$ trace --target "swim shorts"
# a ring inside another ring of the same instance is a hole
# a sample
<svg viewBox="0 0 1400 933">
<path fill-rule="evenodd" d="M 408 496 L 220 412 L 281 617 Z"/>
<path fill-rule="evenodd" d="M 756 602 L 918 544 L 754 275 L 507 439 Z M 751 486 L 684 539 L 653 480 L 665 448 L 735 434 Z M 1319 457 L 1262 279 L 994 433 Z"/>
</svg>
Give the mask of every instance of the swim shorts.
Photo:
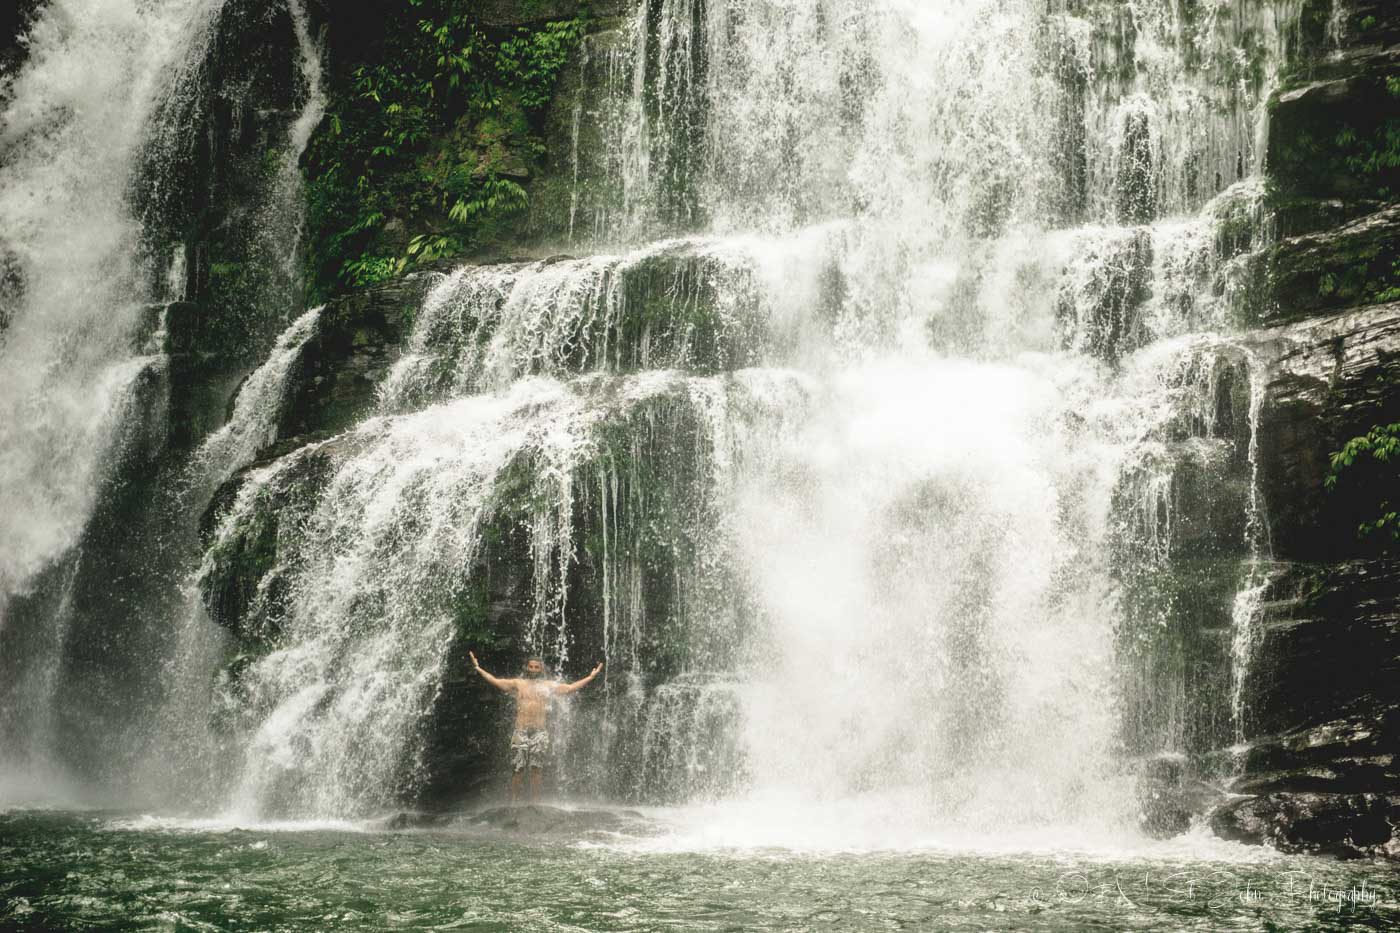
<svg viewBox="0 0 1400 933">
<path fill-rule="evenodd" d="M 519 772 L 528 767 L 542 769 L 545 765 L 549 744 L 548 732 L 542 728 L 534 730 L 516 730 L 512 736 L 510 748 L 513 754 L 513 770 Z"/>
</svg>

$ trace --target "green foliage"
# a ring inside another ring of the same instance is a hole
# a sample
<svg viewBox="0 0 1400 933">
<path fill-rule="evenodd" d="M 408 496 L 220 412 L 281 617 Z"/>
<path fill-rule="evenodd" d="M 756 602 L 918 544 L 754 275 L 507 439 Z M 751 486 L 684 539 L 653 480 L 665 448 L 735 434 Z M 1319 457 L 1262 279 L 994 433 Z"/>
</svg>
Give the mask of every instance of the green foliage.
<svg viewBox="0 0 1400 933">
<path fill-rule="evenodd" d="M 404 258 L 399 261 L 397 269 L 401 271 L 409 262 L 426 262 L 450 256 L 462 251 L 464 244 L 461 238 L 449 233 L 443 234 L 423 234 L 416 236 L 410 241 Z"/>
<path fill-rule="evenodd" d="M 527 109 L 539 109 L 547 104 L 555 79 L 582 36 L 582 23 L 578 20 L 548 24 L 541 30 L 532 34 L 522 29 L 513 37 L 501 43 L 497 51 L 496 64 L 497 70 L 506 83 L 518 89 L 521 104 Z"/>
<path fill-rule="evenodd" d="M 1339 252 L 1330 258 L 1330 269 L 1319 276 L 1317 290 L 1320 297 L 1341 299 L 1344 304 L 1379 304 L 1400 300 L 1400 258 L 1383 255 L 1381 244 L 1372 243 L 1354 251 Z"/>
<path fill-rule="evenodd" d="M 1386 544 L 1400 543 L 1400 508 L 1385 490 L 1395 489 L 1400 476 L 1400 423 L 1373 426 L 1365 435 L 1351 438 L 1340 450 L 1330 454 L 1330 469 L 1324 480 L 1325 489 L 1335 493 L 1341 486 L 1344 477 L 1355 488 L 1381 490 L 1371 510 L 1375 517 L 1360 524 L 1357 530 L 1359 538 L 1380 538 Z"/>
<path fill-rule="evenodd" d="M 400 270 L 400 263 L 395 257 L 361 255 L 344 262 L 341 271 L 342 279 L 352 287 L 364 287 L 392 279 Z"/>
<path fill-rule="evenodd" d="M 1367 175 L 1377 175 L 1400 167 L 1400 119 L 1391 118 L 1383 122 L 1370 139 L 1362 140 L 1348 127 L 1343 129 L 1336 139 L 1337 148 L 1345 153 L 1344 163 L 1351 172 Z M 1397 80 L 1392 78 L 1387 83 Z"/>
<path fill-rule="evenodd" d="M 1400 258 L 1391 262 L 1389 276 L 1378 283 L 1373 283 L 1373 300 L 1377 303 L 1387 303 L 1400 301 Z"/>
<path fill-rule="evenodd" d="M 369 61 L 358 64 L 333 91 L 327 115 L 307 151 L 310 280 L 315 294 L 380 282 L 422 263 L 486 245 L 502 236 L 529 205 L 522 183 L 545 150 L 535 130 L 562 68 L 584 33 L 581 19 L 495 32 L 480 26 L 469 5 L 450 0 L 391 0 L 405 9 L 386 18 L 387 33 Z"/>
</svg>

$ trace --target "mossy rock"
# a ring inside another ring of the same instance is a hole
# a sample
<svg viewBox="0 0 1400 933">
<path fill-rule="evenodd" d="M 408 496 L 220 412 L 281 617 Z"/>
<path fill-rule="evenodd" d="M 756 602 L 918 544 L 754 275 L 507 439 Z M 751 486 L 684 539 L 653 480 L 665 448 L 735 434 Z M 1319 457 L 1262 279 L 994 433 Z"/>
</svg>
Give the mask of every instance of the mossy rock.
<svg viewBox="0 0 1400 933">
<path fill-rule="evenodd" d="M 425 272 L 399 278 L 334 299 L 323 308 L 317 329 L 300 356 L 278 434 L 284 438 L 345 430 L 374 409 L 378 385 L 399 355 L 400 348 L 426 292 L 439 275 Z"/>
<path fill-rule="evenodd" d="M 592 17 L 618 16 L 630 12 L 635 6 L 634 0 L 482 0 L 477 5 L 476 13 L 482 23 L 491 26 L 518 26 L 539 24 L 549 21 L 570 19 L 586 14 Z"/>
<path fill-rule="evenodd" d="M 201 521 L 208 548 L 200 581 L 201 597 L 211 618 L 235 636 L 245 653 L 260 654 L 277 641 L 297 555 L 290 543 L 315 506 L 319 493 L 329 474 L 331 459 L 329 451 L 315 451 L 302 455 L 270 481 L 245 493 L 245 484 L 255 481 L 253 469 L 243 471 L 219 489 Z M 231 512 L 240 496 L 249 494 L 253 496 L 247 507 L 236 513 Z"/>
<path fill-rule="evenodd" d="M 1390 207 L 1328 231 L 1283 240 L 1271 249 L 1266 260 L 1273 300 L 1269 320 L 1288 321 L 1350 307 L 1385 303 L 1400 300 L 1400 206 Z"/>
<path fill-rule="evenodd" d="M 1400 197 L 1400 67 L 1387 66 L 1380 70 L 1314 83 L 1276 94 L 1269 104 L 1270 114 L 1268 166 L 1276 197 L 1295 197 L 1390 200 Z"/>
</svg>

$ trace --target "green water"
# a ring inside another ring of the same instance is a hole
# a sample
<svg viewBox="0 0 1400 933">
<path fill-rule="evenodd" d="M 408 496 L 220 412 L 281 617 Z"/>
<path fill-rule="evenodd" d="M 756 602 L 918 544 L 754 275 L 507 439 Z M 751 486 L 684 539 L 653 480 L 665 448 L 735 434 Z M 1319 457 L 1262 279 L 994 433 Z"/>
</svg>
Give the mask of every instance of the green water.
<svg viewBox="0 0 1400 933">
<path fill-rule="evenodd" d="M 0 815 L 0 926 L 9 929 L 180 929 L 279 930 L 324 929 L 589 930 L 1285 930 L 1400 929 L 1400 873 L 1386 865 L 1272 856 L 1250 849 L 1226 859 L 1185 856 L 975 855 L 940 852 L 801 853 L 772 849 L 690 851 L 671 849 L 664 833 L 633 837 L 613 829 L 574 835 L 514 833 L 462 820 L 445 827 L 399 831 L 296 827 L 235 829 L 97 814 L 21 811 Z"/>
</svg>

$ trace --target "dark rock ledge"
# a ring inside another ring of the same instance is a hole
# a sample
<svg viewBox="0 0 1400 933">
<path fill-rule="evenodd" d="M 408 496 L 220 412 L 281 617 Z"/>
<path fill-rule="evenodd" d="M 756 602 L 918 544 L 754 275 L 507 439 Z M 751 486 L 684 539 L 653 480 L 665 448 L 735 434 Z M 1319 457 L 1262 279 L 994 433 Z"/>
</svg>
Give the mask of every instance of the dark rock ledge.
<svg viewBox="0 0 1400 933">
<path fill-rule="evenodd" d="M 1400 560 L 1380 553 L 1355 535 L 1367 504 L 1323 489 L 1331 451 L 1377 422 L 1400 420 L 1400 396 L 1391 389 L 1400 377 L 1400 302 L 1357 309 L 1255 332 L 1249 342 L 1269 361 L 1259 424 L 1259 468 L 1275 564 L 1264 596 L 1245 691 L 1245 747 L 1220 753 L 1235 760 L 1225 788 L 1236 796 L 1218 805 L 1208 817 L 1213 830 L 1224 838 L 1272 845 L 1283 851 L 1350 857 L 1400 858 Z"/>
</svg>

